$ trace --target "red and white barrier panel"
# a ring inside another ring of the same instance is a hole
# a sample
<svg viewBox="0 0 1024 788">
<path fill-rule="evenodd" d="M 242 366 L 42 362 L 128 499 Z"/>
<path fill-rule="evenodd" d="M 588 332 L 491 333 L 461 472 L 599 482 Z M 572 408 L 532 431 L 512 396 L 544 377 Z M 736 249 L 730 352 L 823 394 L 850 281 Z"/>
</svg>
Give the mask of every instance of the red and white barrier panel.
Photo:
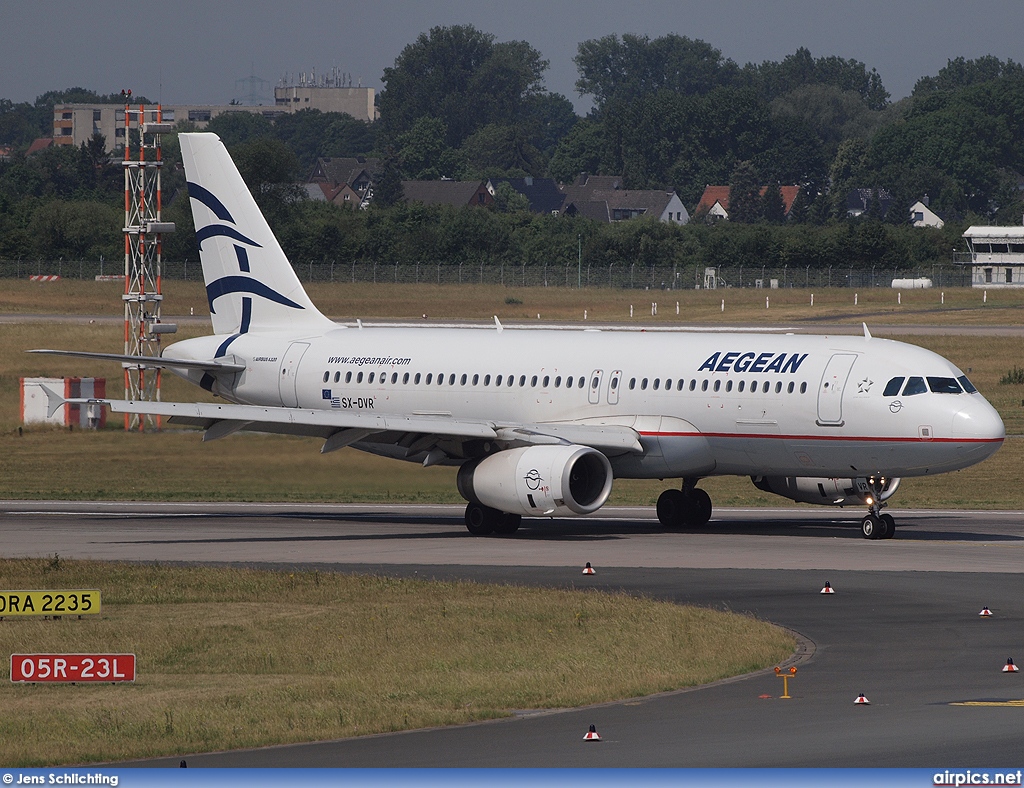
<svg viewBox="0 0 1024 788">
<path fill-rule="evenodd" d="M 105 426 L 107 413 L 106 409 L 98 405 L 65 404 L 51 415 L 47 416 L 48 406 L 47 397 L 40 386 L 44 385 L 54 391 L 61 392 L 65 398 L 95 398 L 102 399 L 106 397 L 105 378 L 20 378 L 20 414 L 22 423 L 42 422 L 67 426 L 73 425 L 82 428 L 101 428 Z"/>
<path fill-rule="evenodd" d="M 29 280 L 37 282 L 48 282 L 57 281 L 62 278 L 58 275 L 30 275 Z"/>
<path fill-rule="evenodd" d="M 35 682 L 63 682 L 67 683 L 90 682 L 135 682 L 136 671 L 135 667 L 136 659 L 134 654 L 11 654 L 11 681 L 16 683 Z"/>
</svg>

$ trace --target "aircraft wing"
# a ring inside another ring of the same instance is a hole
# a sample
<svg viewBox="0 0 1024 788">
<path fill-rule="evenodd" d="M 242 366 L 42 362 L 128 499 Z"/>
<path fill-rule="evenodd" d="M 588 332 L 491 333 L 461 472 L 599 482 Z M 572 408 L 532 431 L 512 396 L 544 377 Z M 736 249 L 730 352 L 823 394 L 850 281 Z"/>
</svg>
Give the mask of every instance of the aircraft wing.
<svg viewBox="0 0 1024 788">
<path fill-rule="evenodd" d="M 643 452 L 637 432 L 630 427 L 579 423 L 505 424 L 484 420 L 457 419 L 447 415 L 390 415 L 344 410 L 311 409 L 219 403 L 184 403 L 76 398 L 66 399 L 42 385 L 47 396 L 50 414 L 64 403 L 105 405 L 113 412 L 167 417 L 171 423 L 205 429 L 204 440 L 214 440 L 242 430 L 325 438 L 321 452 L 332 451 L 373 436 L 380 441 L 404 446 L 412 453 L 434 445 L 427 438 L 466 440 L 496 440 L 515 445 L 578 444 L 615 454 Z"/>
<path fill-rule="evenodd" d="M 218 359 L 199 361 L 150 356 L 117 354 L 67 350 L 36 349 L 26 351 L 31 353 L 79 357 L 91 359 L 114 361 L 132 365 L 139 365 L 154 368 L 165 368 L 196 369 L 211 372 L 241 372 L 245 370 L 245 364 L 237 364 Z"/>
</svg>

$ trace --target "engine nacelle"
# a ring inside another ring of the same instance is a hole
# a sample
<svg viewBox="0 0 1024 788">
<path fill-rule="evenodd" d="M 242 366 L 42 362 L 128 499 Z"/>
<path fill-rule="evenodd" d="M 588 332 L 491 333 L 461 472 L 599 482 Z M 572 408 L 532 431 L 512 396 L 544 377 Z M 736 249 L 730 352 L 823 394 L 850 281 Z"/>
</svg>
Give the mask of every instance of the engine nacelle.
<svg viewBox="0 0 1024 788">
<path fill-rule="evenodd" d="M 893 477 L 825 478 L 805 477 L 751 476 L 751 480 L 757 488 L 799 502 L 833 506 L 860 505 L 869 505 L 887 500 L 897 490 L 901 478 Z"/>
<path fill-rule="evenodd" d="M 593 448 L 576 445 L 549 445 L 503 450 L 480 460 L 463 464 L 460 468 L 457 479 L 459 493 L 467 500 L 505 512 L 531 516 L 547 515 L 572 516 L 591 513 L 604 505 L 610 493 L 613 477 L 611 466 L 605 455 Z"/>
</svg>

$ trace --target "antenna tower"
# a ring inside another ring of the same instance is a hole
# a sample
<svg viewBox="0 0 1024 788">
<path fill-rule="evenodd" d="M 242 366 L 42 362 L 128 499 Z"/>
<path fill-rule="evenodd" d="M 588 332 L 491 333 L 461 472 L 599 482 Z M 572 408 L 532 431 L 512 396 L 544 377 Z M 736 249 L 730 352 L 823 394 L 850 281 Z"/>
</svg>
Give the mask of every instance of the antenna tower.
<svg viewBox="0 0 1024 788">
<path fill-rule="evenodd" d="M 161 105 L 147 110 L 142 104 L 133 110 L 129 104 L 131 93 L 125 94 L 124 125 L 125 212 L 124 233 L 125 252 L 124 325 L 125 355 L 160 356 L 161 334 L 176 332 L 176 325 L 161 323 L 161 262 L 163 233 L 174 232 L 174 223 L 161 221 L 162 198 L 160 173 L 162 167 L 161 134 L 172 131 L 173 124 L 163 121 Z M 124 386 L 126 399 L 138 401 L 159 401 L 161 371 L 142 364 L 124 363 Z M 159 417 L 125 414 L 125 430 L 160 429 Z"/>
</svg>

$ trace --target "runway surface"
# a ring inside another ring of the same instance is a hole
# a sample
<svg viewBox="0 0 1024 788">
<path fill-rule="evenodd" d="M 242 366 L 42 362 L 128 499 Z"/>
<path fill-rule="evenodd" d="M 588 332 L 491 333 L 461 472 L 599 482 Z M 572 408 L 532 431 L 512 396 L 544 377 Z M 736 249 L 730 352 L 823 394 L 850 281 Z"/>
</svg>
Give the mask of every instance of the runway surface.
<svg viewBox="0 0 1024 788">
<path fill-rule="evenodd" d="M 52 555 L 137 561 L 230 562 L 269 566 L 307 566 L 398 575 L 625 590 L 680 602 L 750 613 L 795 630 L 806 643 L 787 700 L 779 699 L 782 683 L 771 671 L 694 690 L 576 710 L 519 714 L 507 720 L 442 729 L 249 751 L 186 756 L 190 766 L 824 766 L 1019 767 L 1024 701 L 1024 674 L 1001 673 L 1008 656 L 1024 662 L 1024 512 L 893 511 L 898 523 L 896 539 L 879 541 L 862 540 L 857 526 L 860 510 L 725 509 L 697 533 L 666 533 L 659 528 L 651 509 L 609 509 L 585 520 L 528 521 L 514 537 L 472 537 L 463 528 L 460 507 L 341 505 L 136 504 L 0 502 L 0 553 L 6 557 Z M 604 740 L 592 745 L 581 740 L 589 725 L 594 723 Z M 178 757 L 147 762 L 151 766 L 177 766 Z M 592 578 L 580 574 L 586 560 L 598 569 Z M 829 597 L 818 593 L 826 580 L 837 590 Z M 853 705 L 862 691 L 872 704 Z M 992 609 L 991 619 L 977 615 L 984 605 Z"/>
</svg>

